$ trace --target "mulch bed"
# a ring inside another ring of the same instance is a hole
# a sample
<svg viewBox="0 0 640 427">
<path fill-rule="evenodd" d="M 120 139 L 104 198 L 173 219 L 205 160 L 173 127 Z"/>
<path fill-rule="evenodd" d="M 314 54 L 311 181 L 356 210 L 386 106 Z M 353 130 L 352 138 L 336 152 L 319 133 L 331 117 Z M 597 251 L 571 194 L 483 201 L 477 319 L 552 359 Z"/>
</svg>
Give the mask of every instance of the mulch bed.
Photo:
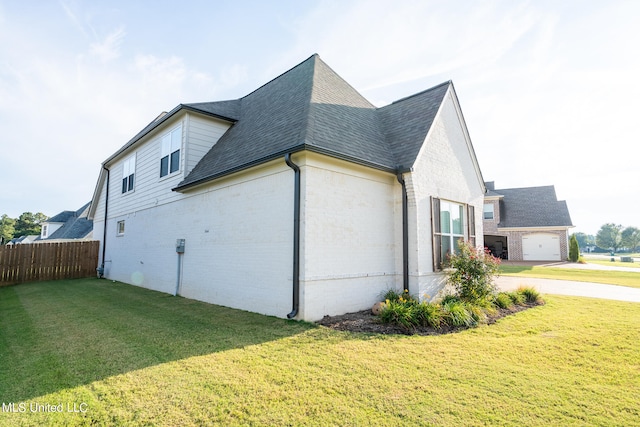
<svg viewBox="0 0 640 427">
<path fill-rule="evenodd" d="M 457 332 L 470 328 L 466 327 L 457 327 L 443 326 L 439 329 L 421 326 L 410 329 L 405 328 L 401 326 L 392 324 L 385 324 L 380 321 L 380 318 L 372 314 L 371 309 L 358 312 L 345 314 L 338 316 L 326 316 L 321 320 L 317 322 L 318 324 L 335 330 L 365 333 L 390 334 L 415 335 L 439 335 Z M 493 324 L 499 319 L 518 312 L 540 305 L 541 304 L 528 304 L 520 306 L 515 306 L 510 309 L 498 309 L 497 313 L 487 319 L 487 324 Z"/>
</svg>

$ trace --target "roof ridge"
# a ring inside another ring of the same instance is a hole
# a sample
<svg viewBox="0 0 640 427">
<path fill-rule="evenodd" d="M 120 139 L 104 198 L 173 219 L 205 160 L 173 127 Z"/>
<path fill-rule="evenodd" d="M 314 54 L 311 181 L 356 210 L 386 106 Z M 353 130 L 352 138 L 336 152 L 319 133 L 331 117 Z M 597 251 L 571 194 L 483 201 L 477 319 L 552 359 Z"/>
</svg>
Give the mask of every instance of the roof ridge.
<svg viewBox="0 0 640 427">
<path fill-rule="evenodd" d="M 267 82 L 263 84 L 249 93 L 239 98 L 238 100 L 242 100 L 253 94 L 271 83 L 296 69 L 305 63 L 313 58 L 319 58 L 319 54 L 315 53 L 313 55 L 284 72 L 273 78 Z"/>
<path fill-rule="evenodd" d="M 451 85 L 453 84 L 452 80 L 448 80 L 432 87 L 416 93 L 407 96 L 394 101 L 386 106 L 381 107 L 379 108 L 384 108 L 388 106 L 388 105 L 392 105 L 406 100 L 423 94 L 439 88 L 445 85 Z"/>
</svg>

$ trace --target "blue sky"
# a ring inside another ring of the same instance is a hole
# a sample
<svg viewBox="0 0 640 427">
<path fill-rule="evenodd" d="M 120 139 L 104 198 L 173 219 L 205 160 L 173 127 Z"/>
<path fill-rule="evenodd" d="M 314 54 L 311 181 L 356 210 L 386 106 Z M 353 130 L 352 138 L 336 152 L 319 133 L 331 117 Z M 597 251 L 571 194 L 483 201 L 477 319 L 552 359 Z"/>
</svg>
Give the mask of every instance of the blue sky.
<svg viewBox="0 0 640 427">
<path fill-rule="evenodd" d="M 640 112 L 640 1 L 375 1 L 157 1 L 153 2 L 64 0 L 0 1 L 0 212 L 16 218 L 23 211 L 42 212 L 50 216 L 64 210 L 77 209 L 91 198 L 102 162 L 161 112 L 183 103 L 240 98 L 315 53 L 373 103 L 379 106 L 453 79 L 484 178 L 495 181 L 498 188 L 555 185 L 558 197 L 567 201 L 576 230 L 594 234 L 606 221 L 640 227 L 640 149 L 637 125 Z"/>
</svg>

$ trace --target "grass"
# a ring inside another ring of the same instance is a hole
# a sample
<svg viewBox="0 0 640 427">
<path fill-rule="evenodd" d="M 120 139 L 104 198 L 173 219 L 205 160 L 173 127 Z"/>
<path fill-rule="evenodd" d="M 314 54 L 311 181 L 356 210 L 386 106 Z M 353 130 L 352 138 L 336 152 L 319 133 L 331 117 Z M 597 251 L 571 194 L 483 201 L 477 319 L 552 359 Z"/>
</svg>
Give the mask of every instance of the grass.
<svg viewBox="0 0 640 427">
<path fill-rule="evenodd" d="M 640 288 L 640 274 L 635 272 L 604 270 L 578 269 L 570 268 L 562 268 L 539 266 L 530 266 L 508 265 L 503 264 L 500 268 L 500 275 L 510 276 L 553 279 L 579 281 L 608 284 Z"/>
<path fill-rule="evenodd" d="M 640 384 L 640 304 L 556 296 L 545 296 L 547 304 L 504 318 L 493 325 L 442 336 L 381 336 L 338 332 L 306 323 L 287 321 L 188 300 L 104 280 L 84 279 L 0 288 L 0 401 L 27 404 L 25 413 L 0 413 L 0 426 L 39 425 L 402 425 L 468 426 L 481 425 L 637 425 L 640 413 L 637 403 Z M 87 412 L 29 412 L 29 404 L 81 406 Z"/>
<path fill-rule="evenodd" d="M 590 258 L 584 258 L 588 264 L 595 264 L 607 266 L 623 267 L 640 268 L 640 263 L 636 261 L 632 263 L 626 262 L 620 262 L 620 256 L 614 256 L 615 261 L 613 263 L 609 260 Z"/>
</svg>

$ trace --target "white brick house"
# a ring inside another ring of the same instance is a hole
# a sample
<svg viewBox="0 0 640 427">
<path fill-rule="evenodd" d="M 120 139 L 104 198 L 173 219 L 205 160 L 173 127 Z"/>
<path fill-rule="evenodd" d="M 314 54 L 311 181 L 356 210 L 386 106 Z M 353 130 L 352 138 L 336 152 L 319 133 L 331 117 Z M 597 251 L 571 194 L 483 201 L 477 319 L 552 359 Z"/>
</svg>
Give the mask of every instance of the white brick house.
<svg viewBox="0 0 640 427">
<path fill-rule="evenodd" d="M 441 259 L 462 237 L 482 245 L 482 210 L 485 187 L 452 82 L 448 82 L 377 109 L 324 63 L 316 54 L 239 100 L 181 105 L 157 118 L 103 163 L 89 213 L 94 222 L 94 237 L 102 240 L 100 265 L 106 278 L 217 304 L 278 316 L 309 320 L 369 308 L 385 290 L 407 288 L 413 295 L 434 297 L 442 287 Z M 184 238 L 184 252 L 176 249 L 176 240 Z"/>
</svg>

